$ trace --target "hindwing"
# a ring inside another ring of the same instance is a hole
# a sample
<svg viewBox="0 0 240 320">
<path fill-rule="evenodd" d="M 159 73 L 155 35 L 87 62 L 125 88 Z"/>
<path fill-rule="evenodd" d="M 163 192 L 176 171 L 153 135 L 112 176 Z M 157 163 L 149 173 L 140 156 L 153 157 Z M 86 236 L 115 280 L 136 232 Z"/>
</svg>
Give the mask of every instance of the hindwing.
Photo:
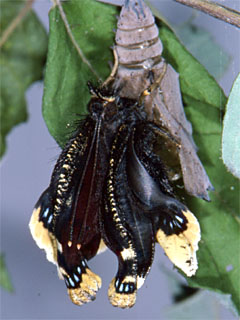
<svg viewBox="0 0 240 320">
<path fill-rule="evenodd" d="M 198 221 L 186 206 L 176 199 L 168 179 L 165 168 L 160 158 L 154 154 L 150 147 L 146 149 L 145 140 L 139 139 L 137 134 L 132 135 L 132 141 L 129 145 L 128 150 L 129 154 L 128 165 L 128 180 L 132 190 L 138 199 L 145 207 L 145 212 L 152 220 L 156 240 L 163 248 L 166 254 L 173 263 L 189 276 L 194 275 L 198 267 L 196 253 L 200 239 L 200 227 Z M 136 150 L 139 150 L 139 155 L 137 155 Z"/>
</svg>

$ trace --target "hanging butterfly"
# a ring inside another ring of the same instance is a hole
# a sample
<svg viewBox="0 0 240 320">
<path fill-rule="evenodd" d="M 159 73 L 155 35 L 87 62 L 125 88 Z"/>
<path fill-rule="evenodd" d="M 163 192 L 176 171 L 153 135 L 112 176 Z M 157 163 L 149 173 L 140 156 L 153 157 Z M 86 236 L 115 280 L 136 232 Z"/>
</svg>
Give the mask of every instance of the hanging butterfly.
<svg viewBox="0 0 240 320">
<path fill-rule="evenodd" d="M 191 195 L 209 201 L 208 191 L 213 191 L 214 189 L 197 153 L 197 148 L 192 136 L 192 128 L 191 124 L 186 117 L 183 105 L 178 74 L 169 63 L 162 57 L 163 45 L 159 33 L 161 26 L 160 21 L 155 19 L 150 9 L 143 0 L 125 0 L 119 16 L 115 38 L 115 56 L 118 60 L 113 79 L 113 87 L 120 88 L 119 95 L 138 100 L 140 94 L 154 82 L 158 89 L 147 96 L 144 102 L 145 109 L 148 115 L 148 119 L 153 119 L 159 123 L 177 140 L 181 146 L 178 151 L 179 163 L 181 168 L 179 177 L 182 177 L 186 192 Z M 169 44 L 171 47 L 171 40 Z"/>
<path fill-rule="evenodd" d="M 154 144 L 158 138 L 165 149 L 172 145 L 176 148 L 180 147 L 171 135 L 157 124 L 148 120 L 143 105 L 134 100 L 122 97 L 103 88 L 95 90 L 90 84 L 90 90 L 93 95 L 88 105 L 89 115 L 81 121 L 74 135 L 65 146 L 55 166 L 49 187 L 42 194 L 35 207 L 29 224 L 32 235 L 38 246 L 46 251 L 47 259 L 57 265 L 59 276 L 65 280 L 69 295 L 73 303 L 80 305 L 94 300 L 101 285 L 101 278 L 91 271 L 86 262 L 107 247 L 117 256 L 119 265 L 117 274 L 110 284 L 108 293 L 109 299 L 113 306 L 124 308 L 132 307 L 136 300 L 137 291 L 142 285 L 151 267 L 154 255 L 155 241 L 161 245 L 172 262 L 189 276 L 194 275 L 197 269 L 196 253 L 200 236 L 200 228 L 197 220 L 184 204 L 177 200 L 169 180 L 166 168 L 162 160 L 154 151 Z"/>
</svg>

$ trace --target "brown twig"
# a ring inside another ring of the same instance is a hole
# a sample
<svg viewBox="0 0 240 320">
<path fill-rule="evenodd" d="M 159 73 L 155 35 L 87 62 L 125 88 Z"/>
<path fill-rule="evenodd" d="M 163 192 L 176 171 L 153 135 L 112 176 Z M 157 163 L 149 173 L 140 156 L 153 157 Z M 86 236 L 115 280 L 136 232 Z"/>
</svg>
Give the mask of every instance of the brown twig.
<svg viewBox="0 0 240 320">
<path fill-rule="evenodd" d="M 93 68 L 91 64 L 85 56 L 78 44 L 72 32 L 70 27 L 66 16 L 61 3 L 60 0 L 52 0 L 55 5 L 59 8 L 59 11 L 67 32 L 73 44 L 82 60 L 89 68 L 94 75 L 95 75 L 98 80 L 101 80 L 100 76 L 98 74 Z"/>
<path fill-rule="evenodd" d="M 12 33 L 17 27 L 22 20 L 31 8 L 34 1 L 35 0 L 27 0 L 24 7 L 23 7 L 19 13 L 11 22 L 8 26 L 3 32 L 2 36 L 0 40 L 0 48 L 2 47 Z"/>
<path fill-rule="evenodd" d="M 240 28 L 240 14 L 239 12 L 232 9 L 224 6 L 218 3 L 207 0 L 173 0 L 177 2 L 188 6 L 199 10 L 221 20 Z"/>
</svg>

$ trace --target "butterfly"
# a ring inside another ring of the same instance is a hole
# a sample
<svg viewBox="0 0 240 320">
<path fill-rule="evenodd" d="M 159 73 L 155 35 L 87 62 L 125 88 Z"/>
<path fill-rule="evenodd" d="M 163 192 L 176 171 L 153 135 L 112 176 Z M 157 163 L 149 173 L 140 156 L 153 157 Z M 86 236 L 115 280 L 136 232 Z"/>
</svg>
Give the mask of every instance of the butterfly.
<svg viewBox="0 0 240 320">
<path fill-rule="evenodd" d="M 105 88 L 96 89 L 89 85 L 92 97 L 88 105 L 89 114 L 79 122 L 77 130 L 67 143 L 59 157 L 53 171 L 49 187 L 45 190 L 36 204 L 29 225 L 31 233 L 38 246 L 46 252 L 47 259 L 56 265 L 60 278 L 64 279 L 72 302 L 81 305 L 94 300 L 101 285 L 101 278 L 89 268 L 88 261 L 97 254 L 108 248 L 115 254 L 118 260 L 118 271 L 109 286 L 108 294 L 111 304 L 116 307 L 129 308 L 135 304 L 137 291 L 143 284 L 150 270 L 154 256 L 155 242 L 159 243 L 171 261 L 188 276 L 194 275 L 198 267 L 196 253 L 200 236 L 200 227 L 198 221 L 186 206 L 178 200 L 170 181 L 165 163 L 155 151 L 154 147 L 157 140 L 162 144 L 162 149 L 166 149 L 171 145 L 177 148 L 181 147 L 160 125 L 148 120 L 144 108 L 144 104 L 132 99 L 121 97 L 115 92 L 111 92 Z"/>
</svg>

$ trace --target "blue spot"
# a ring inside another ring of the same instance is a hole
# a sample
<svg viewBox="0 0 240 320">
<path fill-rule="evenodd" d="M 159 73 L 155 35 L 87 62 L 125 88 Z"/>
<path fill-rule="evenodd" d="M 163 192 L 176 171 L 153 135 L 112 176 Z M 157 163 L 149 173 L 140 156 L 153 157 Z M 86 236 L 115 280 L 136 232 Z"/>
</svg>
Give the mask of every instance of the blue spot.
<svg viewBox="0 0 240 320">
<path fill-rule="evenodd" d="M 74 278 L 76 281 L 76 282 L 80 282 L 78 281 L 80 280 L 76 274 L 73 274 Z"/>
<path fill-rule="evenodd" d="M 82 264 L 85 268 L 86 266 L 86 264 L 84 260 L 82 260 Z"/>
<path fill-rule="evenodd" d="M 115 287 L 118 287 L 119 283 L 119 279 L 117 279 L 115 283 Z"/>
<path fill-rule="evenodd" d="M 175 224 L 178 228 L 182 228 L 182 226 L 176 221 L 175 220 Z"/>
<path fill-rule="evenodd" d="M 48 219 L 47 223 L 50 224 L 53 218 L 53 215 L 50 215 Z"/>
<path fill-rule="evenodd" d="M 71 286 L 74 287 L 75 287 L 75 285 L 74 281 L 70 278 L 68 279 Z"/>
<path fill-rule="evenodd" d="M 124 286 L 122 282 L 119 288 L 119 292 L 123 292 L 123 288 Z"/>
<path fill-rule="evenodd" d="M 77 268 L 77 271 L 80 275 L 81 273 L 81 269 L 79 265 Z"/>
<path fill-rule="evenodd" d="M 183 223 L 183 219 L 181 217 L 177 216 L 176 215 L 176 219 L 181 223 Z"/>
<path fill-rule="evenodd" d="M 132 283 L 130 283 L 129 286 L 131 293 L 134 292 L 135 288 L 135 285 Z"/>
<path fill-rule="evenodd" d="M 171 221 L 169 224 L 172 230 L 173 226 L 173 225 Z"/>
<path fill-rule="evenodd" d="M 129 290 L 129 285 L 128 283 L 125 287 L 125 292 L 128 292 Z"/>
<path fill-rule="evenodd" d="M 42 216 L 42 217 L 46 218 L 48 214 L 49 210 L 49 208 L 47 208 L 44 212 Z"/>
</svg>

